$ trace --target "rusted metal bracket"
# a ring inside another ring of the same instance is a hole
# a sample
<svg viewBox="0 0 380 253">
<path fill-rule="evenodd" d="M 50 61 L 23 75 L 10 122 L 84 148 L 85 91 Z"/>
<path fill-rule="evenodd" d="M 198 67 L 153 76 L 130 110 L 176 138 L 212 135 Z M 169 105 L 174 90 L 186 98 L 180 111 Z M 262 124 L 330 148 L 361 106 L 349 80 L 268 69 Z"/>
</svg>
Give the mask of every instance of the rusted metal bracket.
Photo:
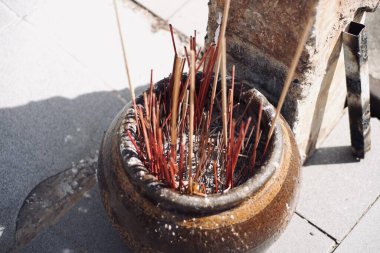
<svg viewBox="0 0 380 253">
<path fill-rule="evenodd" d="M 343 40 L 344 54 L 347 89 L 347 102 L 349 114 L 351 141 L 353 155 L 359 158 L 364 158 L 365 154 L 371 148 L 370 131 L 370 100 L 369 77 L 368 63 L 367 44 L 367 34 L 365 25 L 355 22 L 351 22 L 343 34 Z"/>
</svg>

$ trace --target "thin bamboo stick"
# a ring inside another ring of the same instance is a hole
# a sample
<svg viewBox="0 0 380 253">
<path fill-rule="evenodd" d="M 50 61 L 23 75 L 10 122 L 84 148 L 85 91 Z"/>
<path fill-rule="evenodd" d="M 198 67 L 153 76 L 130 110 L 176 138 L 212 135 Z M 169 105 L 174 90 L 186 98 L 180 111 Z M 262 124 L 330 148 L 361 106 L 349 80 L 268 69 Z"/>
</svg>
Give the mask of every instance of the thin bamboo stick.
<svg viewBox="0 0 380 253">
<path fill-rule="evenodd" d="M 178 102 L 179 92 L 181 81 L 181 77 L 182 59 L 178 57 L 175 58 L 174 68 L 173 79 L 174 77 L 173 83 L 173 87 L 171 101 L 172 99 L 171 118 L 171 153 L 173 158 L 177 157 L 176 156 L 177 144 L 177 126 Z"/>
<path fill-rule="evenodd" d="M 232 67 L 231 80 L 232 78 L 231 84 L 231 88 L 229 90 L 230 94 L 229 95 L 229 106 L 228 104 L 229 112 L 229 116 L 230 132 L 230 136 L 232 133 L 231 134 L 232 129 L 231 127 L 233 116 L 233 109 L 234 97 L 235 79 L 235 65 L 233 65 Z M 244 144 L 243 145 L 244 147 Z"/>
<path fill-rule="evenodd" d="M 190 104 L 189 125 L 189 139 L 188 168 L 189 186 L 188 184 L 189 193 L 191 194 L 193 193 L 192 184 L 192 164 L 193 148 L 193 144 L 194 122 L 194 106 L 195 84 L 195 52 L 191 49 L 190 56 L 191 60 L 190 69 Z"/>
<path fill-rule="evenodd" d="M 202 47 L 199 47 L 198 51 L 195 58 L 196 58 L 196 61 L 199 60 L 199 56 L 202 50 Z"/>
<path fill-rule="evenodd" d="M 186 138 L 185 138 L 183 133 L 184 129 L 184 124 L 181 124 L 181 129 L 180 146 L 180 151 L 179 168 L 179 188 L 178 188 L 180 191 L 183 186 L 183 178 L 184 170 L 185 150 Z"/>
<path fill-rule="evenodd" d="M 132 101 L 134 109 L 135 118 L 138 131 L 139 132 L 138 118 L 138 114 L 135 96 L 135 93 L 133 85 L 131 79 L 128 62 L 124 36 L 123 35 L 121 27 L 120 18 L 117 2 L 118 1 L 114 0 L 113 2 L 116 18 L 119 36 L 123 54 L 124 65 L 127 76 L 129 87 L 129 89 L 131 93 Z"/>
<path fill-rule="evenodd" d="M 174 36 L 173 28 L 171 24 L 169 24 L 170 31 L 173 45 L 174 50 L 175 54 L 176 57 L 178 55 L 177 52 L 175 41 Z"/>
<path fill-rule="evenodd" d="M 212 46 L 209 48 L 208 48 L 202 57 L 199 63 L 198 64 L 197 69 L 196 67 L 196 72 L 198 72 L 200 68 L 207 58 L 210 53 L 211 49 L 212 51 L 214 47 Z"/>
<path fill-rule="evenodd" d="M 271 138 L 273 134 L 274 128 L 277 120 L 279 116 L 286 96 L 291 83 L 293 79 L 294 74 L 300 58 L 303 51 L 304 46 L 306 42 L 314 21 L 314 17 L 315 16 L 311 15 L 306 26 L 304 30 L 301 38 L 296 49 L 296 51 L 291 63 L 285 82 L 283 87 L 279 101 L 277 105 L 275 117 L 272 120 L 270 129 L 268 133 L 267 141 L 265 146 L 263 156 L 265 156 L 266 151 Z"/>
<path fill-rule="evenodd" d="M 150 121 L 151 123 L 150 116 L 150 110 L 149 106 L 148 97 L 146 92 L 143 93 L 144 100 L 144 104 L 147 120 L 148 124 L 149 122 L 148 126 L 150 129 Z"/>
<path fill-rule="evenodd" d="M 152 157 L 150 149 L 151 149 L 147 132 L 146 128 L 145 119 L 141 107 L 139 107 L 140 119 L 141 119 L 140 121 L 142 125 L 144 139 L 145 141 L 147 154 L 149 159 L 150 162 Z"/>
<path fill-rule="evenodd" d="M 218 43 L 217 50 L 217 57 L 215 69 L 212 91 L 212 96 L 210 110 L 210 117 L 212 114 L 212 110 L 215 96 L 219 73 L 220 65 L 221 65 L 222 53 L 221 46 L 222 40 L 225 36 L 225 32 L 226 30 L 228 17 L 230 5 L 230 0 L 226 0 L 225 2 L 222 20 L 222 23 L 219 35 L 217 45 Z"/>
<path fill-rule="evenodd" d="M 153 94 L 152 98 L 151 102 L 152 100 L 152 127 L 155 141 L 157 138 L 157 131 L 156 126 L 157 126 L 156 109 L 156 99 L 155 94 Z"/>
<path fill-rule="evenodd" d="M 185 95 L 182 105 L 181 120 L 180 125 L 185 125 L 186 121 L 185 122 L 188 109 L 189 92 L 187 89 Z"/>
<path fill-rule="evenodd" d="M 155 102 L 153 102 L 153 69 L 151 69 L 150 80 L 149 98 L 149 103 L 151 111 L 150 114 L 151 116 L 153 112 L 152 111 L 155 104 Z"/>
<path fill-rule="evenodd" d="M 218 182 L 217 167 L 217 163 L 215 159 L 213 162 L 214 179 L 215 189 L 215 193 L 218 193 Z"/>
<path fill-rule="evenodd" d="M 222 106 L 222 110 L 223 118 L 222 116 L 223 128 L 223 138 L 225 147 L 227 147 L 228 134 L 228 130 L 227 126 L 228 122 L 227 117 L 227 89 L 226 77 L 227 73 L 226 66 L 226 41 L 224 36 L 222 39 L 222 57 L 221 78 L 221 88 Z"/>
<path fill-rule="evenodd" d="M 246 135 L 248 127 L 245 127 L 245 126 L 250 124 L 251 118 L 249 118 L 247 122 L 243 122 L 240 127 L 237 143 L 234 145 L 233 154 L 231 158 L 229 159 L 232 159 L 232 162 L 230 170 L 230 185 L 231 189 L 234 185 L 233 184 L 233 177 L 237 163 L 240 152 L 242 148 L 243 141 Z"/>
<path fill-rule="evenodd" d="M 132 136 L 129 130 L 125 131 L 127 132 L 127 134 L 135 148 L 137 153 L 139 154 L 137 155 L 141 158 L 143 158 L 143 157 L 139 148 Z"/>
<path fill-rule="evenodd" d="M 258 114 L 257 127 L 256 132 L 255 139 L 252 156 L 252 166 L 250 171 L 252 175 L 256 161 L 257 152 L 257 148 L 259 143 L 261 128 L 262 109 L 262 104 L 260 101 L 259 106 Z"/>
<path fill-rule="evenodd" d="M 196 50 L 196 38 L 197 36 L 196 37 L 196 33 L 197 35 L 196 30 L 194 30 L 193 44 L 193 50 L 197 51 Z"/>
<path fill-rule="evenodd" d="M 230 183 L 232 172 L 232 168 L 233 154 L 234 156 L 233 151 L 235 143 L 235 131 L 236 123 L 234 119 L 233 118 L 232 124 L 231 122 L 233 131 L 231 132 L 232 134 L 228 140 L 228 146 L 226 146 L 227 152 L 226 151 L 225 162 L 226 181 L 226 183 L 225 181 L 226 186 L 230 187 Z M 218 144 L 223 147 L 225 145 Z"/>
<path fill-rule="evenodd" d="M 189 68 L 190 66 L 190 61 L 188 53 L 187 48 L 185 45 L 184 47 L 186 59 L 188 63 Z"/>
</svg>

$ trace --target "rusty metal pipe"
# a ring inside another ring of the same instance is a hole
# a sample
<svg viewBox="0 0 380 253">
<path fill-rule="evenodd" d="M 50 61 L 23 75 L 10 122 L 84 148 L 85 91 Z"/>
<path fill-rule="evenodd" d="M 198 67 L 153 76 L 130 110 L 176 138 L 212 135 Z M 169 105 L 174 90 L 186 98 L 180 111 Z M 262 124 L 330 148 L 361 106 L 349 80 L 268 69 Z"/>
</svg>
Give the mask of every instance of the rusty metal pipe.
<svg viewBox="0 0 380 253">
<path fill-rule="evenodd" d="M 364 158 L 365 154 L 371 148 L 370 135 L 370 100 L 369 77 L 368 63 L 367 44 L 367 34 L 365 25 L 355 22 L 351 22 L 343 34 L 343 41 L 347 91 L 347 103 L 349 114 L 351 141 L 353 155 L 359 158 Z"/>
</svg>

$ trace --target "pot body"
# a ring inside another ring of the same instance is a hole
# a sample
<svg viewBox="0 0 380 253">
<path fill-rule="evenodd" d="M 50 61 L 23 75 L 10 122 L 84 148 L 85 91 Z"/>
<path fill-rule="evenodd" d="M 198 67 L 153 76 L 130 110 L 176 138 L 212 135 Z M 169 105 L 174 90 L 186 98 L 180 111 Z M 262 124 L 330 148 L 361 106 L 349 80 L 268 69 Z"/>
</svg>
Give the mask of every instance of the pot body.
<svg viewBox="0 0 380 253">
<path fill-rule="evenodd" d="M 120 127 L 125 116 L 126 107 L 116 117 L 105 134 L 99 154 L 99 166 L 97 174 L 102 200 L 108 215 L 114 226 L 124 238 L 131 249 L 136 252 L 234 252 L 262 252 L 274 242 L 285 228 L 294 213 L 299 185 L 300 169 L 300 156 L 292 133 L 289 127 L 281 116 L 278 123 L 282 138 L 282 150 L 279 164 L 270 179 L 263 184 L 255 193 L 248 197 L 240 204 L 226 210 L 211 212 L 204 214 L 164 208 L 145 196 L 143 192 L 136 188 L 128 174 L 120 150 L 119 133 Z"/>
</svg>

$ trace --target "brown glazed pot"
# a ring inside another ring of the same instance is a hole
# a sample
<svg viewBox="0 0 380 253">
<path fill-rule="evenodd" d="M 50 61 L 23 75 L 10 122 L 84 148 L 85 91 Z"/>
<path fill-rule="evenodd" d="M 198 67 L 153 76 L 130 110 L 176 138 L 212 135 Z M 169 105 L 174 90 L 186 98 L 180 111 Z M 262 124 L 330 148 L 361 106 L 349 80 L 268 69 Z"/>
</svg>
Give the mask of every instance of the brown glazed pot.
<svg viewBox="0 0 380 253">
<path fill-rule="evenodd" d="M 223 194 L 212 194 L 205 197 L 183 195 L 164 187 L 151 176 L 138 158 L 130 141 L 126 141 L 122 134 L 125 128 L 133 127 L 133 110 L 128 104 L 115 118 L 104 136 L 99 155 L 99 167 L 97 173 L 102 200 L 108 215 L 113 224 L 123 237 L 130 248 L 135 252 L 195 252 L 199 253 L 210 252 L 262 252 L 267 248 L 277 239 L 288 223 L 294 213 L 299 185 L 300 167 L 300 158 L 294 137 L 289 127 L 282 117 L 277 121 L 274 133 L 267 153 L 266 160 L 253 176 L 241 185 Z M 254 89 L 245 88 L 241 99 L 243 103 L 251 100 L 252 105 L 247 112 L 256 116 L 259 101 L 263 102 L 263 119 L 262 124 L 264 131 L 262 136 L 266 136 L 268 129 L 268 125 L 274 115 L 274 108 L 261 93 Z M 162 81 L 156 84 L 156 89 L 160 89 Z M 140 95 L 136 102 L 141 104 L 142 100 Z"/>
</svg>

